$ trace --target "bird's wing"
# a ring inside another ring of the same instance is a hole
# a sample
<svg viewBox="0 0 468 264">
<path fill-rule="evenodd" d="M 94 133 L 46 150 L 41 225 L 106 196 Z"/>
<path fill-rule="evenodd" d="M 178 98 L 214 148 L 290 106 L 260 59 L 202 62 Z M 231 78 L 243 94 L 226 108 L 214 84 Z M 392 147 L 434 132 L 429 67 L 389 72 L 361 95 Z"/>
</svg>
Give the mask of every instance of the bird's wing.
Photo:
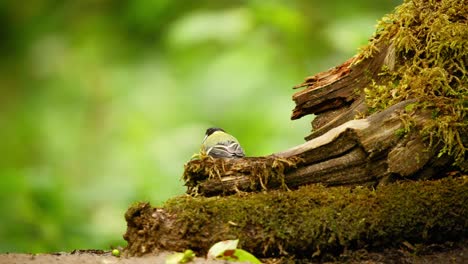
<svg viewBox="0 0 468 264">
<path fill-rule="evenodd" d="M 217 158 L 224 157 L 230 158 L 235 157 L 244 157 L 245 155 L 243 150 L 241 146 L 237 142 L 233 141 L 227 141 L 225 142 L 220 142 L 207 150 L 207 154 L 209 155 Z"/>
</svg>

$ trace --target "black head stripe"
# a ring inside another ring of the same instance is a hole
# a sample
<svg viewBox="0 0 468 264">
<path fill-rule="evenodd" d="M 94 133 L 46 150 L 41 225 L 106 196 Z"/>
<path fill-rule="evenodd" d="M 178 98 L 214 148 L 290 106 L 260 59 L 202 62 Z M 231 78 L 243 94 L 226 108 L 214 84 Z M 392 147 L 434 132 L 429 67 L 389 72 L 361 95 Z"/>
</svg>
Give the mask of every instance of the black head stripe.
<svg viewBox="0 0 468 264">
<path fill-rule="evenodd" d="M 225 132 L 223 129 L 215 127 L 211 127 L 213 128 L 208 128 L 206 131 L 206 135 L 208 136 L 212 134 L 217 131 L 221 131 Z"/>
</svg>

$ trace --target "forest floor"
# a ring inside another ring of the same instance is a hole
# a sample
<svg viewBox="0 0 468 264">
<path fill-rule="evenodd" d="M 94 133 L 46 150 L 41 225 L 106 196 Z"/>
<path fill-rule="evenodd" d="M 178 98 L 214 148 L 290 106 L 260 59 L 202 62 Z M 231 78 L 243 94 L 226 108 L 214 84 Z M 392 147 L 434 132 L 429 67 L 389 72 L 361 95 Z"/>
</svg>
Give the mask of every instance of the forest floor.
<svg viewBox="0 0 468 264">
<path fill-rule="evenodd" d="M 455 243 L 436 244 L 417 249 L 422 252 L 417 254 L 414 252 L 415 248 L 406 248 L 412 246 L 408 244 L 405 248 L 384 250 L 380 252 L 361 252 L 358 257 L 353 254 L 347 258 L 342 256 L 335 262 L 316 262 L 319 263 L 364 263 L 368 264 L 387 263 L 413 263 L 417 264 L 428 263 L 468 263 L 468 239 Z M 109 251 L 91 250 L 77 250 L 70 253 L 33 254 L 13 253 L 0 254 L 0 264 L 8 263 L 35 264 L 55 264 L 59 263 L 64 264 L 86 264 L 91 263 L 114 264 L 124 264 L 165 263 L 166 256 L 170 253 L 165 252 L 155 255 L 149 255 L 142 257 L 114 257 Z M 309 260 L 286 259 L 261 259 L 265 263 L 316 263 Z M 210 263 L 214 264 L 219 263 L 227 263 L 224 261 L 215 261 L 202 258 L 196 258 L 192 263 Z"/>
</svg>

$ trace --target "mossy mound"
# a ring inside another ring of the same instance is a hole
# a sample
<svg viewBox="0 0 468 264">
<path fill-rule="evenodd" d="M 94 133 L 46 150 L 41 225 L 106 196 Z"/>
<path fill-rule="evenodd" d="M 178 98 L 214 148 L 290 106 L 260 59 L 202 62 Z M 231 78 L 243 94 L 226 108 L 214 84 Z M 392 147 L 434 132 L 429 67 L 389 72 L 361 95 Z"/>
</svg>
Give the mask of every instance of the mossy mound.
<svg viewBox="0 0 468 264">
<path fill-rule="evenodd" d="M 403 4 L 397 7 L 394 13 L 387 15 L 379 22 L 376 33 L 370 43 L 361 53 L 361 57 L 371 57 L 376 53 L 378 44 L 386 43 L 390 48 L 378 80 L 365 90 L 366 102 L 371 111 L 384 109 L 399 102 L 409 99 L 417 99 L 418 103 L 413 105 L 414 109 L 420 108 L 429 109 L 432 113 L 432 119 L 428 120 L 421 132 L 429 139 L 431 143 L 441 149 L 441 154 L 446 153 L 454 157 L 459 164 L 466 163 L 466 150 L 468 146 L 468 83 L 467 79 L 468 47 L 468 4 L 463 0 L 428 1 L 424 0 L 406 0 Z M 466 164 L 462 168 L 468 171 Z"/>
<path fill-rule="evenodd" d="M 335 187 L 328 188 L 318 185 L 305 186 L 295 191 L 271 191 L 263 193 L 241 194 L 225 197 L 213 197 L 209 198 L 184 196 L 171 199 L 161 208 L 153 208 L 148 204 L 140 204 L 130 207 L 126 215 L 128 226 L 125 238 L 128 242 L 127 253 L 137 255 L 164 250 L 182 251 L 186 249 L 192 249 L 203 255 L 216 241 L 240 238 L 241 247 L 260 257 L 270 257 L 286 255 L 308 258 L 330 255 L 337 256 L 345 250 L 370 249 L 394 246 L 401 246 L 401 243 L 429 243 L 460 239 L 468 235 L 468 176 L 432 181 L 401 182 L 380 187 L 376 190 L 365 188 Z"/>
</svg>

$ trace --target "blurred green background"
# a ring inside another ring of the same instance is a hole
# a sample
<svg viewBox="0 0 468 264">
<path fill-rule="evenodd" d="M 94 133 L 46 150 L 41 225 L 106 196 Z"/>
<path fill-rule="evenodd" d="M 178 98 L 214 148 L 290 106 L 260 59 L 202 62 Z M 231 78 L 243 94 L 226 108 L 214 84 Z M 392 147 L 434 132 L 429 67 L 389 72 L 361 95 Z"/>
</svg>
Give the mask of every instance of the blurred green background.
<svg viewBox="0 0 468 264">
<path fill-rule="evenodd" d="M 239 139 L 248 155 L 254 156 L 270 154 L 302 143 L 310 128 L 311 116 L 292 122 L 290 117 L 293 107 L 291 87 L 301 82 L 305 77 L 339 64 L 356 53 L 372 34 L 377 20 L 401 3 L 394 0 L 290 0 L 286 1 L 226 0 L 179 1 L 171 0 L 122 1 L 100 0 L 61 1 L 51 0 L 16 1 L 1 0 L 0 5 L 0 181 L 0 252 L 49 252 L 86 248 L 107 249 L 111 246 L 126 245 L 121 235 L 127 230 L 123 215 L 130 204 L 137 201 L 149 201 L 154 205 L 159 205 L 169 198 L 185 193 L 181 177 L 184 163 L 198 150 L 206 128 L 213 126 L 222 127 Z"/>
</svg>

